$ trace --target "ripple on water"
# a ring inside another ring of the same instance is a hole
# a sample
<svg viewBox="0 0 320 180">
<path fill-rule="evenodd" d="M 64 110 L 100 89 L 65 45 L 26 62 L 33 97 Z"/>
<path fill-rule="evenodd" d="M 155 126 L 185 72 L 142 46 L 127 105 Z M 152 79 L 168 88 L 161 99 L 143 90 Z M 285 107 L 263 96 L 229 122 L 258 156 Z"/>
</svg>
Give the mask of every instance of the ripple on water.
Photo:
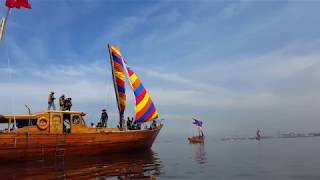
<svg viewBox="0 0 320 180">
<path fill-rule="evenodd" d="M 44 161 L 33 161 L 5 164 L 0 164 L 0 171 L 3 179 L 69 179 L 102 179 L 106 178 L 125 179 L 156 179 L 161 173 L 162 163 L 157 156 L 157 154 L 150 150 L 141 152 L 125 154 L 114 154 L 106 156 L 83 157 L 79 157 L 75 159 L 59 159 Z"/>
</svg>

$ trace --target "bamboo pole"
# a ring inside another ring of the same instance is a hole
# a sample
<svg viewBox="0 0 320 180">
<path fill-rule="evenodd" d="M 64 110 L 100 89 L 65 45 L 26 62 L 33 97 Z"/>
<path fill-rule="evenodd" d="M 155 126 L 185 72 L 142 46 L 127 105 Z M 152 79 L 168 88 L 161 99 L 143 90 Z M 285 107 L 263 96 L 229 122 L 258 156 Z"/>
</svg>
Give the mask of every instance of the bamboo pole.
<svg viewBox="0 0 320 180">
<path fill-rule="evenodd" d="M 11 10 L 11 8 L 8 8 L 7 11 L 6 15 L 3 20 L 3 26 L 1 27 L 2 29 L 1 28 L 2 31 L 0 35 L 0 43 L 2 41 L 4 37 L 5 29 L 7 22 L 7 20 L 10 14 Z"/>
</svg>

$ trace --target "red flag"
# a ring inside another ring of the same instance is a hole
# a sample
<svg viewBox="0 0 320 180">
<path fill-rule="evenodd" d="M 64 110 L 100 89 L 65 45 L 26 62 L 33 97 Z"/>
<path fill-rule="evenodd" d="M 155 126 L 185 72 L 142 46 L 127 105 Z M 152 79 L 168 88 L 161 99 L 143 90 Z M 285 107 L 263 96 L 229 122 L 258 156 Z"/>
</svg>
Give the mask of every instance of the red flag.
<svg viewBox="0 0 320 180">
<path fill-rule="evenodd" d="M 20 9 L 21 7 L 24 8 L 30 9 L 32 8 L 28 1 L 29 0 L 6 0 L 6 6 L 9 8 L 16 8 Z"/>
</svg>

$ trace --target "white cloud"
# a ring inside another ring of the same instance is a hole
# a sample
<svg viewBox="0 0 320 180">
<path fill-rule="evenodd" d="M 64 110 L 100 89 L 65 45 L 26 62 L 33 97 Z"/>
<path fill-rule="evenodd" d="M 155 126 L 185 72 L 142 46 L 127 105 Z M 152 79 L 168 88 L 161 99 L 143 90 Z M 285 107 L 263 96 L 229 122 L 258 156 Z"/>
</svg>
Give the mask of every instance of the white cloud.
<svg viewBox="0 0 320 180">
<path fill-rule="evenodd" d="M 100 60 L 102 61 L 97 61 L 85 64 L 74 64 L 70 65 L 58 64 L 52 64 L 46 65 L 46 69 L 44 70 L 38 70 L 38 71 L 34 69 L 33 70 L 29 70 L 32 74 L 43 79 L 50 80 L 59 81 L 72 80 L 81 78 L 85 78 L 89 79 L 90 77 L 99 78 L 106 78 L 106 75 L 110 73 L 108 68 L 106 64 L 102 63 L 105 61 Z"/>
<path fill-rule="evenodd" d="M 258 55 L 255 57 L 238 59 L 230 62 L 224 62 L 214 63 L 208 64 L 200 68 L 202 73 L 204 73 L 204 77 L 212 77 L 215 82 L 232 80 L 235 81 L 251 81 L 255 82 L 262 81 L 271 81 L 283 79 L 288 78 L 311 68 L 320 66 L 320 54 L 311 52 L 306 54 L 299 55 L 294 52 L 297 48 L 287 48 L 286 48 L 262 55 Z M 291 56 L 290 53 L 294 53 Z"/>
</svg>

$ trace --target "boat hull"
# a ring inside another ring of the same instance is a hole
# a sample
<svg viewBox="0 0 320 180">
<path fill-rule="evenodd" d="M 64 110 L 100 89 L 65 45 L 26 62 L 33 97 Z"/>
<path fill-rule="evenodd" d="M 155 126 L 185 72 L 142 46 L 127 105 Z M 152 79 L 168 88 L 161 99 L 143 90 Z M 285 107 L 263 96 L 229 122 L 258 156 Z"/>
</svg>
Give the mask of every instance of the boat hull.
<svg viewBox="0 0 320 180">
<path fill-rule="evenodd" d="M 190 144 L 191 143 L 204 143 L 205 139 L 205 137 L 203 136 L 196 136 L 188 138 Z"/>
<path fill-rule="evenodd" d="M 62 157 L 87 156 L 120 152 L 126 152 L 130 151 L 150 149 L 162 126 L 158 127 L 158 128 L 151 130 L 117 131 L 119 132 L 91 133 L 60 134 L 39 134 L 17 133 L 12 133 L 0 134 L 0 161 L 13 160 L 45 159 L 55 157 Z"/>
</svg>

